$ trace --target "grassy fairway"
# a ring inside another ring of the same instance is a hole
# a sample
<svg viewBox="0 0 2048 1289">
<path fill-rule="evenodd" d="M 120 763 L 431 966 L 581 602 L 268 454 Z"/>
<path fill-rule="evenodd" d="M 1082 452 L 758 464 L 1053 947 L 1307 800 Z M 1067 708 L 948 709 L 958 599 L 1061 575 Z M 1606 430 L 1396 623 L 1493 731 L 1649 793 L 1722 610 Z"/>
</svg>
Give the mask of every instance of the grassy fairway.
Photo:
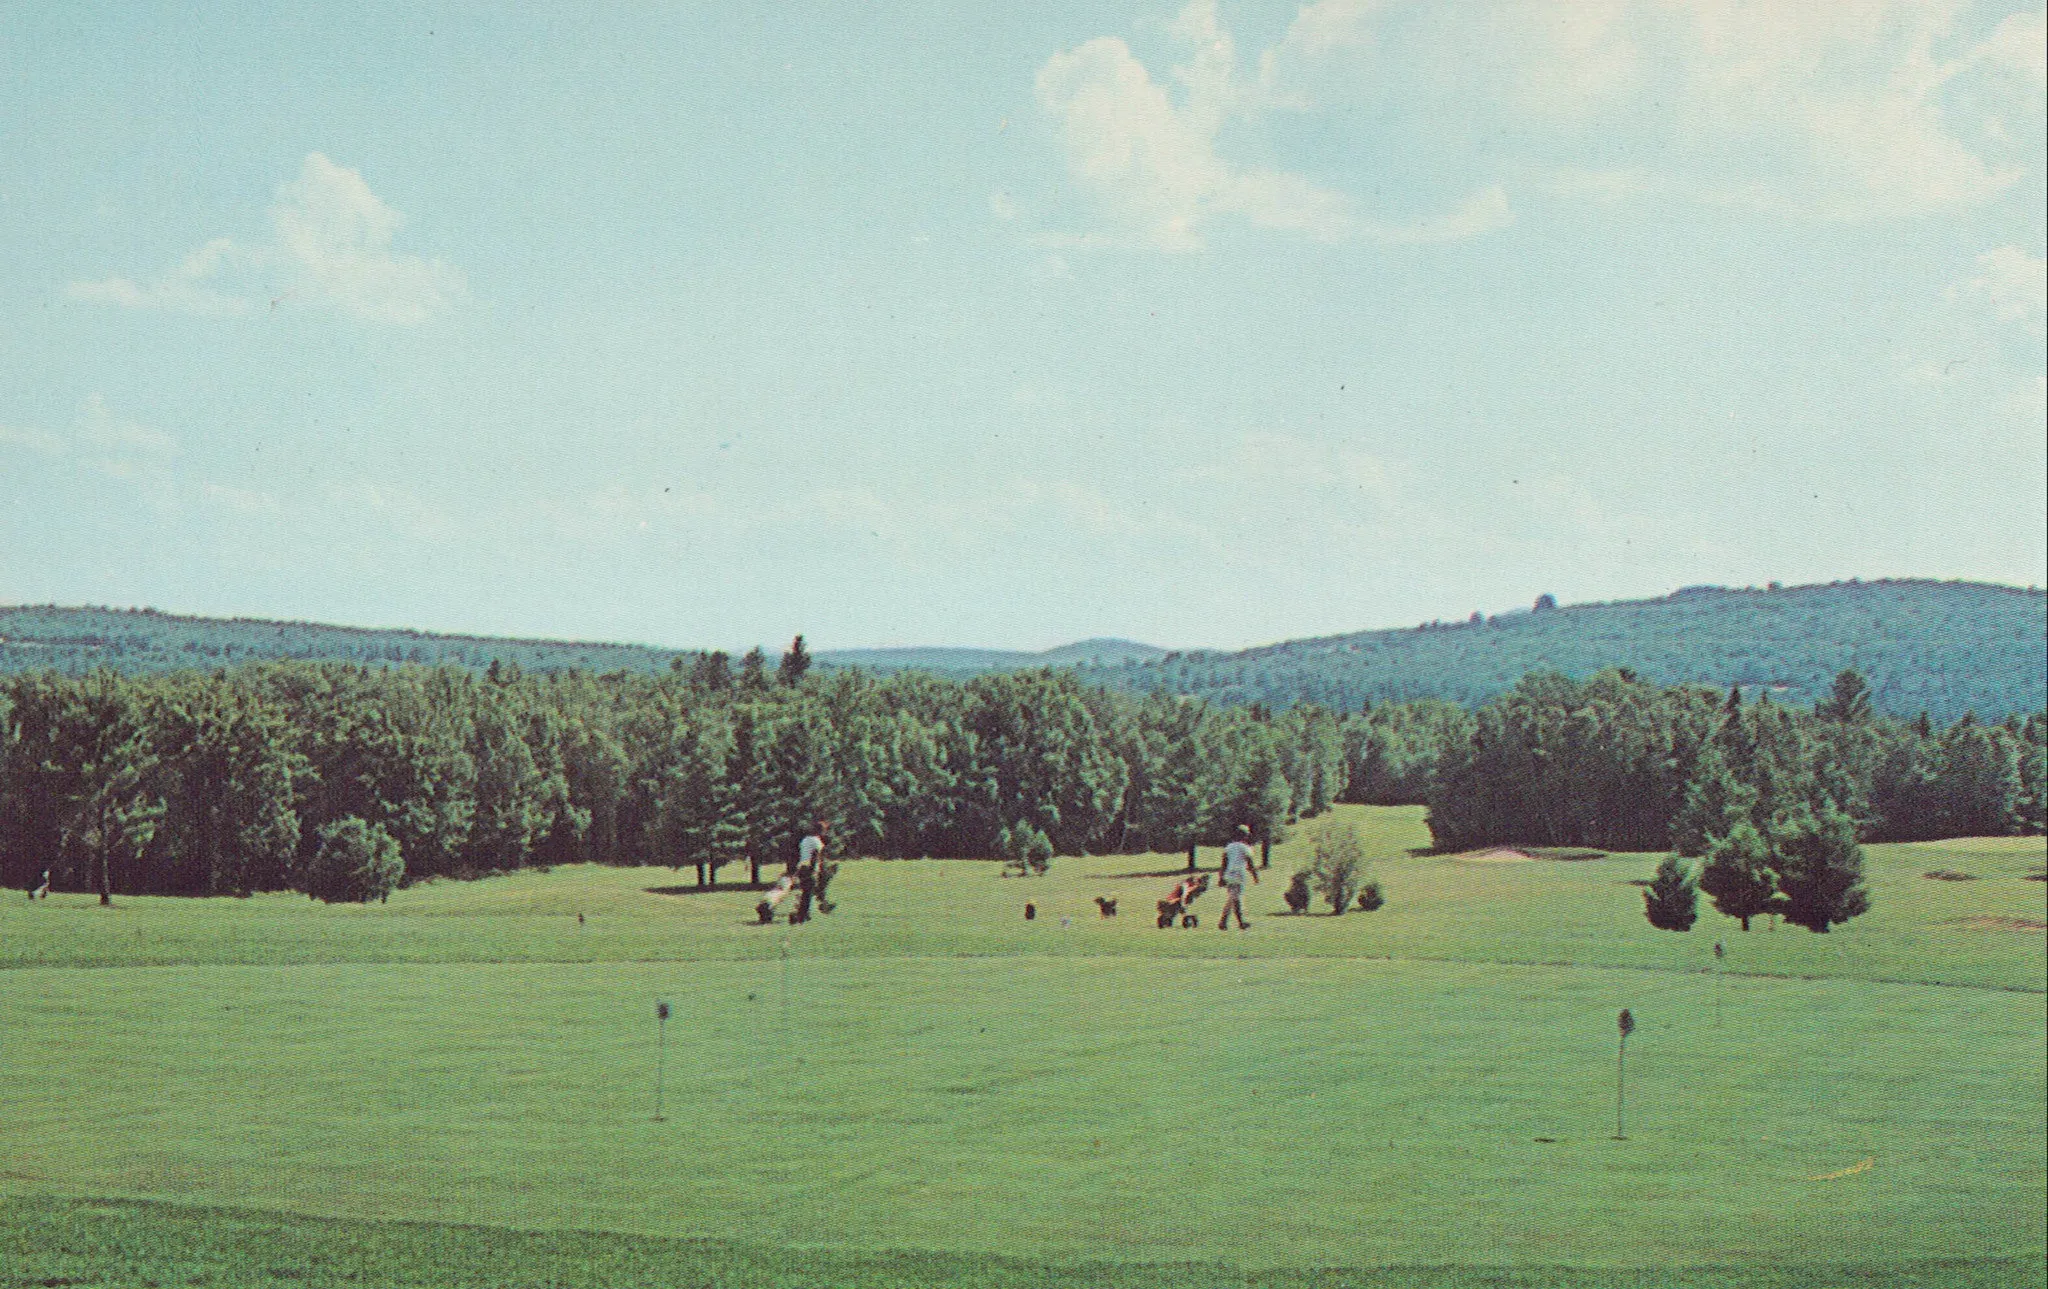
<svg viewBox="0 0 2048 1289">
<path fill-rule="evenodd" d="M 0 1194 L 0 1285 L 38 1283 L 350 1283 L 823 1285 L 828 1284 L 1699 1285 L 2010 1284 L 2040 1272 L 2044 1211 L 2042 934 L 2044 894 L 2040 840 L 1871 848 L 1877 911 L 1825 937 L 1706 920 L 1688 936 L 1650 930 L 1635 887 L 1652 858 L 1486 865 L 1405 853 L 1422 840 L 1415 811 L 1359 811 L 1392 903 L 1372 916 L 1275 918 L 1288 848 L 1253 897 L 1253 932 L 1155 931 L 1147 915 L 1170 859 L 1062 860 L 1049 879 L 1001 880 L 991 865 L 850 863 L 834 916 L 794 930 L 746 926 L 749 894 L 654 894 L 675 879 L 660 870 L 572 870 L 405 891 L 383 907 L 335 910 L 288 899 L 1 905 Z M 1613 1141 L 1614 1012 L 1626 1005 L 1643 1024 L 1630 1043 L 1630 1141 Z M 666 1121 L 653 1122 L 654 1000 L 671 999 Z M 1730 945 L 1730 977 L 1702 974 L 1717 935 Z M 1118 895 L 1124 917 L 1095 919 L 1093 895 Z M 1927 881 L 1935 869 L 1975 873 L 1977 882 Z"/>
</svg>

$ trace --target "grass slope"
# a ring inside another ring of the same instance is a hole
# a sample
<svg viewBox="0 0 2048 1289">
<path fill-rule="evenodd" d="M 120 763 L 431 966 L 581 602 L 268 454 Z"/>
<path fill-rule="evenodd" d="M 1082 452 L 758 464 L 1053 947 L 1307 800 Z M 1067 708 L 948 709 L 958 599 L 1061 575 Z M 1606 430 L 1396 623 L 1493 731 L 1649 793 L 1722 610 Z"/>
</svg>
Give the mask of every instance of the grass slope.
<svg viewBox="0 0 2048 1289">
<path fill-rule="evenodd" d="M 1255 1272 L 1198 1263 L 1057 1265 L 994 1257 L 907 1252 L 876 1256 L 578 1231 L 528 1232 L 437 1224 L 308 1218 L 285 1214 L 134 1202 L 0 1200 L 0 1289 L 84 1285 L 113 1289 L 154 1289 L 171 1284 L 237 1289 L 291 1285 L 312 1289 L 360 1289 L 364 1284 L 442 1289 L 662 1289 L 698 1285 L 732 1289 L 905 1289 L 910 1286 L 970 1286 L 979 1289 L 1346 1289 L 1809 1289 L 1817 1284 L 1839 1289 L 2007 1289 L 2026 1280 L 2031 1268 L 2021 1259 L 1955 1259 L 1885 1265 L 1585 1269 L 1562 1267 L 1481 1270 L 1453 1267 L 1322 1268 Z"/>
<path fill-rule="evenodd" d="M 1785 929 L 1740 935 L 1712 914 L 1689 936 L 1650 931 L 1635 887 L 1652 857 L 1485 865 L 1405 853 L 1421 840 L 1414 810 L 1355 810 L 1393 903 L 1372 916 L 1277 918 L 1279 881 L 1255 889 L 1253 932 L 1156 931 L 1142 908 L 1169 883 L 1164 857 L 1062 860 L 1048 879 L 1003 880 L 979 863 L 849 863 L 839 912 L 802 929 L 747 927 L 745 892 L 671 893 L 661 871 L 580 869 L 410 890 L 373 909 L 328 909 L 285 900 L 0 904 L 0 1086 L 10 1090 L 0 1134 L 0 1284 L 56 1283 L 1405 1285 L 2009 1285 L 2041 1265 L 2044 1210 L 2042 935 L 2044 907 L 2040 839 L 1871 848 L 1878 911 L 1823 938 Z M 1642 1022 L 1630 1045 L 1630 1141 L 1613 1141 L 1614 1013 L 1624 1005 Z M 670 999 L 665 1121 L 653 1121 L 654 1000 Z M 1717 935 L 1738 975 L 1702 974 Z M 1093 919 L 1096 893 L 1118 894 L 1125 917 Z M 1975 873 L 1972 883 L 1925 880 L 1935 868 Z"/>
</svg>

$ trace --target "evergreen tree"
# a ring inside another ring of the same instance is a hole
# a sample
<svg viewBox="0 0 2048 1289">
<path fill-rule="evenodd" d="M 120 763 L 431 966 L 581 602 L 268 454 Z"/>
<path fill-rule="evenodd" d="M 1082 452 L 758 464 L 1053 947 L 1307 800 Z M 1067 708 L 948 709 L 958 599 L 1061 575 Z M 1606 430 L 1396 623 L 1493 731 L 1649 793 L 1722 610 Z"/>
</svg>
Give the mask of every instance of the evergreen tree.
<svg viewBox="0 0 2048 1289">
<path fill-rule="evenodd" d="M 1940 836 L 1998 836 L 2016 831 L 2022 806 L 2023 784 L 2017 742 L 2001 727 L 1980 725 L 1967 713 L 1940 741 L 1936 787 Z"/>
<path fill-rule="evenodd" d="M 690 684 L 695 688 L 707 693 L 723 693 L 733 688 L 733 679 L 728 655 L 721 651 L 699 653 L 689 673 Z"/>
<path fill-rule="evenodd" d="M 1699 755 L 1683 806 L 1672 821 L 1670 846 L 1681 856 L 1696 858 L 1705 855 L 1713 839 L 1726 836 L 1739 823 L 1750 822 L 1758 793 L 1733 775 L 1719 740 L 1709 743 Z"/>
<path fill-rule="evenodd" d="M 1692 871 L 1675 856 L 1667 856 L 1660 862 L 1650 886 L 1643 892 L 1646 918 L 1655 928 L 1674 931 L 1689 931 L 1697 919 L 1698 886 Z"/>
<path fill-rule="evenodd" d="M 1869 900 L 1862 876 L 1862 857 L 1853 820 L 1841 810 L 1827 807 L 1817 810 L 1801 802 L 1774 821 L 1772 840 L 1780 905 L 1787 921 L 1819 933 L 1868 911 Z"/>
<path fill-rule="evenodd" d="M 1698 887 L 1713 900 L 1716 910 L 1726 916 L 1737 918 L 1745 932 L 1750 929 L 1750 919 L 1767 911 L 1777 890 L 1777 878 L 1773 871 L 1771 849 L 1762 832 L 1746 818 L 1736 823 L 1727 834 L 1711 838 L 1705 849 L 1706 860 L 1697 879 Z"/>
<path fill-rule="evenodd" d="M 760 866 L 769 846 L 765 832 L 771 817 L 768 784 L 758 739 L 756 719 L 751 708 L 741 707 L 735 715 L 722 778 L 731 796 L 722 815 L 722 844 L 737 846 L 737 857 L 748 863 L 750 884 L 760 883 Z"/>
<path fill-rule="evenodd" d="M 806 648 L 803 635 L 799 634 L 794 639 L 790 649 L 783 654 L 778 669 L 778 679 L 784 686 L 795 687 L 800 685 L 811 666 L 812 660 Z"/>
<path fill-rule="evenodd" d="M 2019 830 L 2032 835 L 2048 831 L 2048 713 L 2036 713 L 2024 722 L 2017 743 L 2019 765 L 2020 791 L 2017 808 Z"/>
<path fill-rule="evenodd" d="M 318 832 L 317 847 L 305 871 L 302 889 L 312 898 L 326 902 L 367 902 L 384 899 L 403 881 L 405 871 L 400 844 L 381 825 L 369 824 L 357 817 L 350 816 L 323 826 Z"/>
<path fill-rule="evenodd" d="M 1852 667 L 1843 670 L 1836 677 L 1829 697 L 1816 705 L 1815 714 L 1820 720 L 1846 724 L 1858 724 L 1870 721 L 1874 714 L 1868 685 L 1861 673 Z"/>
<path fill-rule="evenodd" d="M 765 664 L 765 655 L 758 646 L 749 650 L 742 658 L 738 686 L 743 693 L 756 694 L 766 691 L 769 687 Z"/>
<path fill-rule="evenodd" d="M 784 866 L 795 863 L 798 843 L 812 829 L 818 817 L 818 770 L 813 732 L 801 715 L 782 719 L 771 736 L 767 757 L 762 821 L 754 835 L 764 849 L 767 862 Z"/>
</svg>

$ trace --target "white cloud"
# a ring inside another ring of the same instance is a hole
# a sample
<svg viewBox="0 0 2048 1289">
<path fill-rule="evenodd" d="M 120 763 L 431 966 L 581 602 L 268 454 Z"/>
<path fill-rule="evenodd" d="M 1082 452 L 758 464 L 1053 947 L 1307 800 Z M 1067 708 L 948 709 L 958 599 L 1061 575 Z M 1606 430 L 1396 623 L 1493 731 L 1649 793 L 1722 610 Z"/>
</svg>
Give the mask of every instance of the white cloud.
<svg viewBox="0 0 2048 1289">
<path fill-rule="evenodd" d="M 1061 245 L 1087 246 L 1130 242 L 1166 251 L 1192 251 L 1204 247 L 1203 227 L 1221 218 L 1237 218 L 1258 227 L 1293 232 L 1328 243 L 1360 238 L 1390 243 L 1446 241 L 1491 231 L 1507 224 L 1506 193 L 1496 185 L 1479 193 L 1446 218 L 1415 225 L 1389 225 L 1358 217 L 1351 198 L 1292 171 L 1233 163 L 1218 152 L 1219 136 L 1232 116 L 1252 116 L 1280 103 L 1261 86 L 1239 79 L 1234 42 L 1219 21 L 1214 0 L 1193 0 L 1168 27 L 1171 35 L 1189 49 L 1186 60 L 1171 69 L 1179 97 L 1155 79 L 1122 39 L 1107 35 L 1054 55 L 1036 74 L 1038 102 L 1061 126 L 1070 170 L 1097 195 L 1117 232 L 1050 239 Z"/>
<path fill-rule="evenodd" d="M 121 276 L 69 284 L 72 297 L 136 308 L 162 308 L 208 316 L 247 314 L 266 299 L 272 309 L 287 304 L 325 308 L 362 320 L 412 326 L 451 309 L 466 292 L 463 275 L 442 261 L 394 253 L 391 245 L 404 218 L 373 193 L 359 173 L 315 152 L 306 157 L 297 178 L 280 185 L 270 212 L 272 240 L 256 245 L 218 237 L 186 257 L 174 270 L 145 285 Z"/>
<path fill-rule="evenodd" d="M 67 449 L 64 440 L 57 435 L 31 428 L 0 425 L 0 448 L 29 452 L 41 456 L 54 457 L 63 455 Z"/>
<path fill-rule="evenodd" d="M 208 503 L 238 514 L 275 516 L 283 512 L 277 500 L 268 493 L 208 482 L 201 485 L 200 494 Z"/>
<path fill-rule="evenodd" d="M 153 455 L 168 455 L 178 452 L 176 440 L 169 434 L 138 422 L 117 416 L 108 409 L 102 394 L 94 393 L 85 398 L 76 425 L 76 439 L 81 446 L 110 451 L 136 451 Z"/>
<path fill-rule="evenodd" d="M 1978 204 L 2008 189 L 2034 160 L 2000 123 L 2016 85 L 2037 113 L 2043 79 L 2043 20 L 2039 13 L 2011 14 L 1986 38 L 1975 40 L 1961 0 L 1832 0 L 1828 3 L 1755 3 L 1750 0 L 1575 0 L 1568 4 L 1425 5 L 1415 0 L 1318 0 L 1301 8 L 1283 39 L 1261 59 L 1261 83 L 1270 98 L 1304 107 L 1378 95 L 1396 118 L 1464 137 L 1499 138 L 1527 163 L 1539 157 L 1566 175 L 1631 174 L 1641 168 L 1615 164 L 1616 149 L 1634 149 L 1657 171 L 1631 186 L 1827 219 L 1906 215 Z M 1966 107 L 1980 109 L 1981 138 L 1973 138 L 1956 123 Z"/>
<path fill-rule="evenodd" d="M 163 459 L 180 451 L 176 440 L 166 432 L 113 413 L 100 393 L 91 393 L 83 401 L 68 433 L 61 434 L 30 428 L 0 426 L 0 447 L 10 447 L 54 458 L 74 455 L 96 458 L 94 464 L 106 472 L 125 477 L 138 471 L 137 457 Z"/>
<path fill-rule="evenodd" d="M 98 281 L 72 283 L 67 290 L 75 298 L 114 304 L 130 308 L 163 308 L 206 316 L 223 316 L 247 313 L 252 309 L 252 301 L 214 289 L 206 282 L 241 257 L 232 240 L 220 237 L 188 255 L 177 268 L 145 287 L 121 276 Z"/>
<path fill-rule="evenodd" d="M 1359 229 L 1361 235 L 1389 244 L 1414 244 L 1457 241 L 1503 229 L 1513 222 L 1513 213 L 1504 188 L 1497 184 L 1478 191 L 1443 217 L 1406 225 L 1362 224 Z"/>
<path fill-rule="evenodd" d="M 1973 59 L 1987 61 L 2021 73 L 2029 78 L 2036 87 L 2048 86 L 2048 13 L 2021 13 L 2008 16 L 1975 52 Z"/>
<path fill-rule="evenodd" d="M 271 213 L 279 254 L 296 270 L 305 289 L 355 318 L 412 325 L 447 310 L 465 290 L 461 275 L 441 261 L 391 254 L 391 243 L 402 218 L 372 192 L 357 171 L 336 165 L 318 152 L 307 155 L 299 178 L 281 187 Z"/>
<path fill-rule="evenodd" d="M 1960 289 L 1964 293 L 1988 301 L 2000 318 L 2012 321 L 2032 321 L 2039 325 L 2048 311 L 2048 262 L 2016 246 L 2002 246 L 1977 256 L 1978 273 L 1964 282 Z"/>
</svg>

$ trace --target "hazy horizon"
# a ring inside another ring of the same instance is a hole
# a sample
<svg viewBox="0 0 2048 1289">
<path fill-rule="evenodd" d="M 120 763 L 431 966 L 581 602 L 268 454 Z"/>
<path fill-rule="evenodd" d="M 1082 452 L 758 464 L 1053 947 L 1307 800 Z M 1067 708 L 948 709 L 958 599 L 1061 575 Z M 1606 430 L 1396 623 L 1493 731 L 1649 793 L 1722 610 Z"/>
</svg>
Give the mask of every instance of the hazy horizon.
<svg viewBox="0 0 2048 1289">
<path fill-rule="evenodd" d="M 0 371 L 0 600 L 707 649 L 805 634 L 817 649 L 944 647 L 1038 650 L 1095 637 L 1215 650 L 1563 603 L 1657 598 L 1681 587 L 1893 578 L 2048 584 L 2047 28 L 2038 7 L 1932 0 L 1829 6 L 1611 0 L 1572 6 L 1193 2 L 962 14 L 920 6 L 574 10 L 368 4 L 286 11 L 15 7 L 0 12 Z"/>
</svg>

